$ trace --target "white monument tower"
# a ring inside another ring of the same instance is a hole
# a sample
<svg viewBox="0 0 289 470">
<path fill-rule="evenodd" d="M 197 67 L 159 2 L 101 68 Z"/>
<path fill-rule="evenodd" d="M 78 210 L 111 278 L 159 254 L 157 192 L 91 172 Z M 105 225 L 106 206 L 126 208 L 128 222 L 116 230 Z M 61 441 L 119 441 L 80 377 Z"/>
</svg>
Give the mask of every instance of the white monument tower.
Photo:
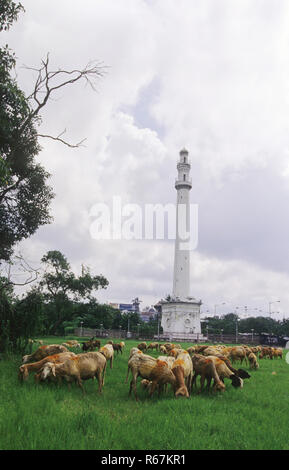
<svg viewBox="0 0 289 470">
<path fill-rule="evenodd" d="M 175 256 L 174 263 L 173 292 L 170 300 L 161 302 L 162 310 L 162 318 L 163 336 L 172 340 L 195 340 L 201 338 L 200 310 L 201 302 L 190 296 L 190 250 L 189 246 L 190 236 L 190 191 L 192 187 L 192 181 L 190 177 L 190 164 L 187 150 L 183 149 L 180 153 L 180 159 L 177 165 L 178 176 L 175 182 L 175 187 L 177 191 L 176 222 Z"/>
</svg>

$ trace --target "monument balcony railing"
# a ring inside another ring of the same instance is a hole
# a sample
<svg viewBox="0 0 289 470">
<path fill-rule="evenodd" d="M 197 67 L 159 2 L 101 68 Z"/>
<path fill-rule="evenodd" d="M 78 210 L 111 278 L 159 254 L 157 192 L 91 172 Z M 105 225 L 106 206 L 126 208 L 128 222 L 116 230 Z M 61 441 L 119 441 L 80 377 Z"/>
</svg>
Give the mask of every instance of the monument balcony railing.
<svg viewBox="0 0 289 470">
<path fill-rule="evenodd" d="M 188 166 L 191 166 L 191 161 L 192 160 L 188 159 L 185 161 L 181 161 L 177 163 L 177 169 L 182 168 L 188 168 Z"/>
<path fill-rule="evenodd" d="M 185 179 L 187 180 L 183 180 L 178 178 L 175 179 L 175 184 L 185 184 L 187 183 L 188 185 L 192 185 L 192 178 L 190 177 L 188 178 Z"/>
</svg>

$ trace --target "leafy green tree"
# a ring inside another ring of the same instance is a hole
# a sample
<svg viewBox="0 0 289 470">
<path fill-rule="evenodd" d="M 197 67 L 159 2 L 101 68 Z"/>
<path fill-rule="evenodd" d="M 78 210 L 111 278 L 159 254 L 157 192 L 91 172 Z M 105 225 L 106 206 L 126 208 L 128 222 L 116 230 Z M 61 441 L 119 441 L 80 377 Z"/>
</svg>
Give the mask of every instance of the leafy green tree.
<svg viewBox="0 0 289 470">
<path fill-rule="evenodd" d="M 74 313 L 73 302 L 81 301 L 92 301 L 91 298 L 93 292 L 101 288 L 107 288 L 108 282 L 104 276 L 100 275 L 95 276 L 91 275 L 88 268 L 83 267 L 81 276 L 77 276 L 71 271 L 71 267 L 66 258 L 60 251 L 48 251 L 47 254 L 43 256 L 42 261 L 46 267 L 45 271 L 39 285 L 40 291 L 43 292 L 44 298 L 48 305 L 46 308 L 46 321 L 47 327 L 51 334 L 55 334 L 63 322 L 72 320 Z"/>
<path fill-rule="evenodd" d="M 15 3 L 14 1 L 10 0 L 1 0 L 0 7 L 0 32 L 4 30 L 5 31 L 7 31 L 12 24 L 17 18 L 20 12 L 24 10 L 23 6 L 19 3 Z"/>
<path fill-rule="evenodd" d="M 24 353 L 29 345 L 28 340 L 38 334 L 42 334 L 43 298 L 37 290 L 31 290 L 22 300 L 15 299 L 5 291 L 0 297 L 0 315 L 1 319 L 0 340 L 0 352 L 19 352 Z"/>
</svg>

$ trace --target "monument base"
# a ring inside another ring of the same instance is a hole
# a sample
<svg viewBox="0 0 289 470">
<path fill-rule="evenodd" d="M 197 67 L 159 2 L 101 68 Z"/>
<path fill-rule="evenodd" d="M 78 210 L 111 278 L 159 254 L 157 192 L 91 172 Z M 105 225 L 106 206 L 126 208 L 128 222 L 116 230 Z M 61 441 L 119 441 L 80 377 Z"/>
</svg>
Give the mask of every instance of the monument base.
<svg viewBox="0 0 289 470">
<path fill-rule="evenodd" d="M 201 301 L 188 301 L 175 300 L 171 301 L 161 301 L 162 315 L 162 320 L 161 324 L 163 329 L 163 334 L 160 336 L 164 338 L 169 338 L 169 340 L 197 341 L 204 341 L 205 339 L 201 332 L 200 311 Z"/>
</svg>

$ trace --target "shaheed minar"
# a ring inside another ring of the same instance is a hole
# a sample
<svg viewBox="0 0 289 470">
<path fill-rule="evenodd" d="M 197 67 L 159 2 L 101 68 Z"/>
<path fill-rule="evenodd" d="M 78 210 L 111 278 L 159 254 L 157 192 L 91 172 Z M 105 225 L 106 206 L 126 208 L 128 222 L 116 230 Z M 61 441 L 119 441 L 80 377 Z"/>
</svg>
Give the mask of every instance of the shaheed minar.
<svg viewBox="0 0 289 470">
<path fill-rule="evenodd" d="M 201 302 L 190 296 L 190 248 L 189 244 L 190 240 L 190 191 L 192 187 L 192 181 L 190 177 L 190 164 L 187 150 L 183 149 L 180 153 L 180 158 L 177 164 L 178 176 L 175 182 L 175 187 L 177 191 L 176 222 L 175 256 L 174 261 L 173 292 L 168 301 L 161 301 L 163 337 L 172 340 L 192 340 L 201 339 L 202 335 L 201 333 L 200 312 Z"/>
</svg>

